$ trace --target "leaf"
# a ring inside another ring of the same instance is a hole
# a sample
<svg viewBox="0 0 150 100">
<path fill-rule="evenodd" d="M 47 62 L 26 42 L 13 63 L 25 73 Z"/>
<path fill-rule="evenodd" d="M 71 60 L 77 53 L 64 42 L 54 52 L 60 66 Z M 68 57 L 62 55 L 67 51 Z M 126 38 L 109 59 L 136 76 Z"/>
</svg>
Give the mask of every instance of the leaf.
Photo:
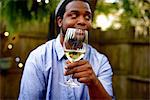
<svg viewBox="0 0 150 100">
<path fill-rule="evenodd" d="M 30 12 L 31 9 L 33 4 L 33 0 L 27 0 L 27 7 Z"/>
</svg>

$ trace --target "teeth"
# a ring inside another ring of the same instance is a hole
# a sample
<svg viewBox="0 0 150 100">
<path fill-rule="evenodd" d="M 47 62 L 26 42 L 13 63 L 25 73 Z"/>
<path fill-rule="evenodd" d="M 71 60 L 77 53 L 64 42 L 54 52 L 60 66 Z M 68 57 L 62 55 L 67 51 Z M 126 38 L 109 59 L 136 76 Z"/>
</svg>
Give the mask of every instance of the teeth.
<svg viewBox="0 0 150 100">
<path fill-rule="evenodd" d="M 70 39 L 73 39 L 73 32 L 71 32 L 70 37 Z"/>
<path fill-rule="evenodd" d="M 72 38 L 75 38 L 75 30 L 74 30 Z"/>
<path fill-rule="evenodd" d="M 67 30 L 66 33 L 67 33 L 65 39 L 66 40 L 68 41 L 69 40 L 69 36 L 68 31 L 70 30 Z"/>
<path fill-rule="evenodd" d="M 75 30 L 69 30 L 68 33 L 68 39 L 73 39 L 75 36 Z"/>
<path fill-rule="evenodd" d="M 71 39 L 71 30 L 69 33 L 69 39 Z"/>
<path fill-rule="evenodd" d="M 72 39 L 72 33 L 70 29 L 69 35 L 69 39 Z"/>
<path fill-rule="evenodd" d="M 75 38 L 75 31 L 77 30 L 73 30 L 72 35 L 72 39 Z"/>
</svg>

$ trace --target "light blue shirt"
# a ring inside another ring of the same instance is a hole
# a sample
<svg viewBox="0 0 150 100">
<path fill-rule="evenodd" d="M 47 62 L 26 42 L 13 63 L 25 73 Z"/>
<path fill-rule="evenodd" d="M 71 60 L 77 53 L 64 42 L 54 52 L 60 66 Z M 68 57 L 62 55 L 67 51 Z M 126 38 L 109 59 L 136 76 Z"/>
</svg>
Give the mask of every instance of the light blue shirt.
<svg viewBox="0 0 150 100">
<path fill-rule="evenodd" d="M 71 88 L 60 85 L 59 83 L 62 82 L 66 81 L 66 76 L 64 76 L 64 68 L 66 60 L 64 58 L 64 51 L 62 46 L 60 42 L 60 36 L 59 34 L 57 38 L 47 42 L 31 52 L 27 60 L 25 65 L 21 82 L 19 98 L 19 100 L 69 100 L 89 100 L 89 97 L 88 88 L 84 83 L 80 84 L 80 87 L 76 88 Z M 112 70 L 108 60 L 104 55 L 99 53 L 93 48 L 89 45 L 86 53 L 83 59 L 87 59 L 92 66 L 92 67 L 96 75 L 103 86 L 110 96 L 113 96 L 112 87 Z"/>
</svg>

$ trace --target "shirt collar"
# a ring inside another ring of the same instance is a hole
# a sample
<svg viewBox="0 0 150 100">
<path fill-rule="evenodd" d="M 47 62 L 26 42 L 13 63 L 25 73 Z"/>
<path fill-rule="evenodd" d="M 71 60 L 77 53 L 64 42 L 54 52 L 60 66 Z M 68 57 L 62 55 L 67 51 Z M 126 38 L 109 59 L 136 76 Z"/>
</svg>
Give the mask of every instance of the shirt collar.
<svg viewBox="0 0 150 100">
<path fill-rule="evenodd" d="M 56 43 L 55 48 L 59 61 L 64 55 L 64 50 L 60 42 L 60 34 L 59 34 L 56 39 Z"/>
</svg>

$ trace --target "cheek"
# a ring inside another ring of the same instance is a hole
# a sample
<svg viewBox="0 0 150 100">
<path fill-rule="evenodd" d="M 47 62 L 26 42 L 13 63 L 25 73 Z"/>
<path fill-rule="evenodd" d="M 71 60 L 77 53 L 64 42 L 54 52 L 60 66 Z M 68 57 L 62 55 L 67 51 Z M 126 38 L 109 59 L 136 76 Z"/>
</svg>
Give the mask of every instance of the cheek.
<svg viewBox="0 0 150 100">
<path fill-rule="evenodd" d="M 75 22 L 70 20 L 64 20 L 62 26 L 63 30 L 66 31 L 68 29 L 66 28 L 74 27 L 75 26 Z"/>
<path fill-rule="evenodd" d="M 92 28 L 92 23 L 90 22 L 87 23 L 87 28 L 90 29 Z"/>
<path fill-rule="evenodd" d="M 74 26 L 76 22 L 72 20 L 64 20 L 63 25 L 65 28 L 71 27 L 75 27 Z"/>
</svg>

